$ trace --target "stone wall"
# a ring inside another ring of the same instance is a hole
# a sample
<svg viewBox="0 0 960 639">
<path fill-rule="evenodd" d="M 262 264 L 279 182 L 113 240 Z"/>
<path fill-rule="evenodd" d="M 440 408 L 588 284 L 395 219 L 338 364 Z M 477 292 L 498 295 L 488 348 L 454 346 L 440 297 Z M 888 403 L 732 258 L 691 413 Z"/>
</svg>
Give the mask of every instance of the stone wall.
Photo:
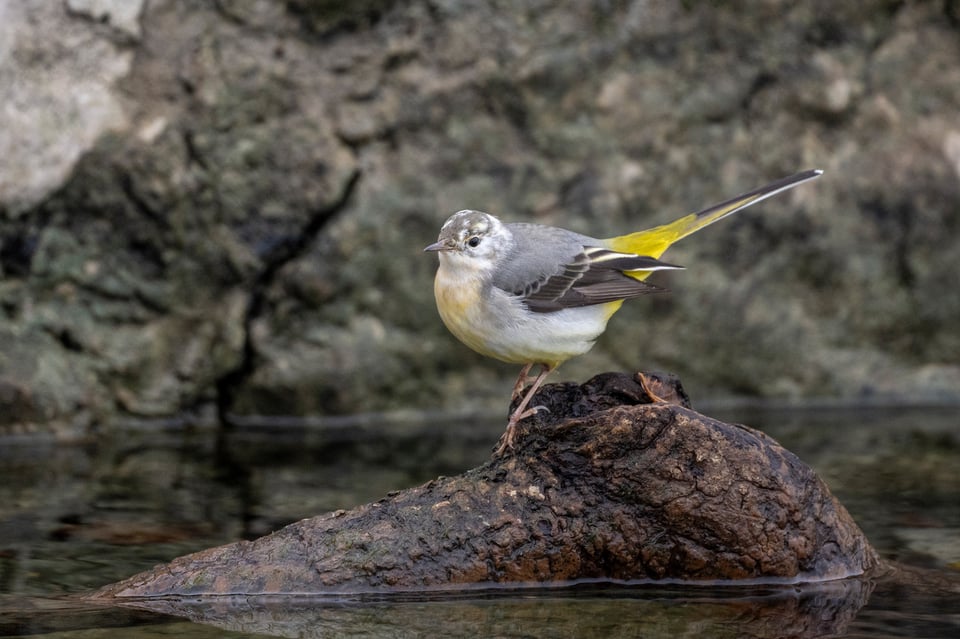
<svg viewBox="0 0 960 639">
<path fill-rule="evenodd" d="M 604 369 L 662 368 L 680 374 L 694 398 L 746 396 L 941 399 L 960 398 L 960 300 L 954 280 L 960 268 L 960 15 L 954 2 L 662 3 L 569 0 L 496 3 L 459 1 L 239 2 L 69 0 L 61 3 L 0 2 L 0 240 L 0 429 L 40 424 L 73 434 L 117 418 L 207 418 L 228 414 L 322 414 L 401 409 L 505 409 L 515 369 L 475 356 L 446 333 L 432 305 L 433 256 L 421 254 L 451 211 L 478 207 L 510 220 L 537 220 L 604 237 L 655 225 L 803 168 L 823 168 L 825 176 L 684 241 L 665 256 L 688 269 L 656 280 L 673 292 L 628 303 L 591 354 L 565 364 L 559 377 L 583 379 Z"/>
</svg>

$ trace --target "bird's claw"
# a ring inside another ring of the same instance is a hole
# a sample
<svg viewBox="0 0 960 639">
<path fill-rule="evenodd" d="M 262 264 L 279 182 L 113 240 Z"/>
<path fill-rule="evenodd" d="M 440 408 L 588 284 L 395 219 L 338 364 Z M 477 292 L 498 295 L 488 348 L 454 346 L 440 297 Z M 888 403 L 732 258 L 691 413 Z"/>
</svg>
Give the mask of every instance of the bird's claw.
<svg viewBox="0 0 960 639">
<path fill-rule="evenodd" d="M 549 413 L 550 409 L 544 405 L 539 405 L 529 408 L 519 414 L 514 414 L 509 421 L 506 430 L 499 440 L 495 450 L 496 455 L 501 455 L 509 449 L 512 449 L 516 436 L 517 427 L 519 422 L 542 411 Z"/>
</svg>

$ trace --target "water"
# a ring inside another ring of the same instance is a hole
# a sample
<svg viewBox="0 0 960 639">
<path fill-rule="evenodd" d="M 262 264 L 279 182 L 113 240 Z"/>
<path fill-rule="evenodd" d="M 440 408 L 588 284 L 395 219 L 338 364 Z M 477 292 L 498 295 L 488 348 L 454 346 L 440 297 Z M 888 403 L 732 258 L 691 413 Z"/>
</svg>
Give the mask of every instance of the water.
<svg viewBox="0 0 960 639">
<path fill-rule="evenodd" d="M 779 636 L 960 637 L 960 426 L 957 408 L 794 409 L 700 406 L 709 415 L 762 428 L 802 458 L 822 476 L 884 557 L 899 563 L 896 574 L 865 582 L 855 580 L 815 586 L 714 588 L 654 585 L 626 586 L 588 584 L 558 589 L 468 591 L 444 594 L 266 601 L 179 602 L 178 613 L 203 623 L 157 611 L 91 606 L 71 597 L 186 553 L 242 538 L 253 538 L 306 516 L 368 502 L 395 490 L 474 467 L 487 458 L 503 424 L 459 419 L 434 421 L 369 419 L 352 425 L 344 422 L 250 424 L 220 438 L 213 430 L 130 425 L 112 438 L 85 444 L 60 444 L 48 438 L 27 436 L 0 440 L 0 635 L 60 637 L 250 637 L 255 636 L 456 637 Z"/>
</svg>

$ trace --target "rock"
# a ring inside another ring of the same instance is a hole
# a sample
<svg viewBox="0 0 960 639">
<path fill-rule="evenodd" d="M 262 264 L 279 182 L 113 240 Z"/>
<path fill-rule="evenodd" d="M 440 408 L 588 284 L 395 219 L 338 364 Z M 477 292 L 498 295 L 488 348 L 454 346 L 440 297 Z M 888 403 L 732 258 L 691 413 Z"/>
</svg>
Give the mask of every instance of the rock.
<svg viewBox="0 0 960 639">
<path fill-rule="evenodd" d="M 719 422 L 681 405 L 685 396 L 677 381 L 648 373 L 646 385 L 624 374 L 604 374 L 582 385 L 558 384 L 545 387 L 534 401 L 549 408 L 523 423 L 515 449 L 457 477 L 442 477 L 421 486 L 392 494 L 377 502 L 300 521 L 252 542 L 240 542 L 192 554 L 100 590 L 93 597 L 112 599 L 172 596 L 291 594 L 416 590 L 498 584 L 562 584 L 584 580 L 623 582 L 674 580 L 694 582 L 817 582 L 865 574 L 878 564 L 877 556 L 855 523 L 810 468 L 770 438 L 747 427 Z M 650 389 L 681 403 L 651 402 Z"/>
<path fill-rule="evenodd" d="M 129 117 L 114 83 L 129 72 L 134 51 L 96 34 L 95 25 L 68 14 L 62 3 L 37 3 L 3 2 L 0 6 L 0 100 L 5 106 L 0 115 L 0 199 L 0 217 L 25 215 L 32 217 L 35 206 L 68 178 L 81 155 L 91 149 L 103 134 L 129 129 Z M 142 0 L 122 1 L 111 4 L 124 7 L 123 13 L 139 11 Z M 71 5 L 109 4 L 73 1 Z"/>
<path fill-rule="evenodd" d="M 66 5 L 68 10 L 78 15 L 85 16 L 96 22 L 107 24 L 132 41 L 139 40 L 141 33 L 139 22 L 140 15 L 143 7 L 143 0 L 67 0 Z"/>
</svg>

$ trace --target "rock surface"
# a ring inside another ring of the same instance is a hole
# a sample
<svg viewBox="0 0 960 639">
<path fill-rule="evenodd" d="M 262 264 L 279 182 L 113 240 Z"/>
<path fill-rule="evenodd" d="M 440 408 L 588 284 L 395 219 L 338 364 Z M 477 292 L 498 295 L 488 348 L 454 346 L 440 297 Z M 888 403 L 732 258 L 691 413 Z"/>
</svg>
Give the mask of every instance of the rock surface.
<svg viewBox="0 0 960 639">
<path fill-rule="evenodd" d="M 0 2 L 0 131 L 0 429 L 53 428 L 73 436 L 122 418 L 227 418 L 235 414 L 328 414 L 419 407 L 495 407 L 509 390 L 511 374 L 463 349 L 433 317 L 432 260 L 420 253 L 450 213 L 465 206 L 606 236 L 654 225 L 802 168 L 823 167 L 826 177 L 680 244 L 666 258 L 690 268 L 664 282 L 674 293 L 626 305 L 592 353 L 564 366 L 564 374 L 583 379 L 598 370 L 643 364 L 680 372 L 697 395 L 888 397 L 941 400 L 960 397 L 960 297 L 947 294 L 960 267 L 960 127 L 960 43 L 956 3 L 825 2 L 705 3 L 580 2 L 488 3 L 367 1 L 344 3 L 71 0 L 57 3 Z"/>
<path fill-rule="evenodd" d="M 744 426 L 720 423 L 679 404 L 652 401 L 642 385 L 628 375 L 604 374 L 582 385 L 548 385 L 535 400 L 551 409 L 524 423 L 516 449 L 458 477 L 439 478 L 419 487 L 398 492 L 374 503 L 303 520 L 252 542 L 240 542 L 189 555 L 100 590 L 96 598 L 220 595 L 301 594 L 413 590 L 500 584 L 561 584 L 585 579 L 632 582 L 644 580 L 802 582 L 830 580 L 863 574 L 877 565 L 877 557 L 856 524 L 809 467 L 765 435 Z M 660 390 L 677 383 L 660 380 Z"/>
</svg>

